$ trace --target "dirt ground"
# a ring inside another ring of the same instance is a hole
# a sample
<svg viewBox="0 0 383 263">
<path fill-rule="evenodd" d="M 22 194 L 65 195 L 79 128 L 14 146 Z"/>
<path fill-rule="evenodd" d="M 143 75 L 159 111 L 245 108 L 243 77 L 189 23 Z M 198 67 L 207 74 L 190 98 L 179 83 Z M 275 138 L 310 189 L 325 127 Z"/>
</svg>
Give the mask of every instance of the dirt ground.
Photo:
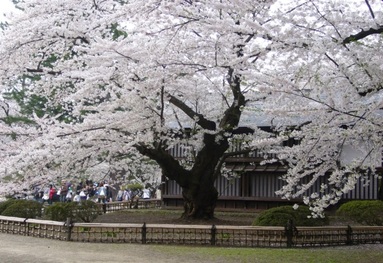
<svg viewBox="0 0 383 263">
<path fill-rule="evenodd" d="M 215 260 L 205 260 L 203 256 L 194 253 L 186 258 L 182 253 L 169 255 L 160 246 L 135 244 L 117 243 L 91 243 L 69 242 L 40 238 L 0 233 L 0 262 L 3 263 L 106 263 L 124 263 L 128 262 L 151 263 L 183 263 L 208 262 L 217 263 L 223 261 Z"/>
<path fill-rule="evenodd" d="M 131 210 L 127 210 L 109 213 L 101 215 L 94 221 L 98 223 L 133 223 L 144 224 L 142 223 L 151 224 L 172 224 L 195 225 L 226 225 L 247 226 L 251 226 L 253 222 L 258 214 L 257 212 L 243 212 L 239 211 L 235 212 L 225 212 L 219 211 L 215 212 L 215 219 L 207 220 L 182 220 L 181 218 L 182 210 L 152 209 L 133 209 Z M 330 218 L 330 225 L 335 226 L 360 225 L 359 223 L 343 218 L 337 217 L 331 213 Z"/>
<path fill-rule="evenodd" d="M 199 247 L 194 247 L 149 245 L 118 243 L 93 243 L 69 242 L 25 236 L 6 234 L 0 233 L 0 263 L 7 263 L 103 263 L 107 262 L 116 263 L 136 262 L 143 263 L 199 263 L 204 262 L 215 263 L 268 262 L 266 263 L 281 262 L 308 262 L 305 258 L 297 258 L 293 261 L 289 260 L 270 260 L 266 257 L 262 256 L 267 249 L 245 249 L 213 248 L 212 251 L 219 250 L 222 254 L 207 254 L 200 251 Z M 368 245 L 350 246 L 346 246 L 330 248 L 297 249 L 296 251 L 305 250 L 300 255 L 311 253 L 330 253 L 334 254 L 341 253 L 345 250 L 359 251 L 366 250 L 370 253 L 376 254 L 381 252 L 383 248 L 383 244 L 366 244 Z M 369 262 L 373 263 L 382 262 L 378 254 L 378 260 L 371 261 L 367 258 L 361 262 Z M 287 255 L 296 252 L 288 249 L 282 249 L 283 253 Z M 321 261 L 316 260 L 311 262 L 340 262 L 331 260 Z M 275 247 L 270 250 L 276 250 Z M 238 258 L 244 258 L 242 261 Z"/>
<path fill-rule="evenodd" d="M 109 213 L 101 215 L 94 222 L 101 223 L 135 223 L 160 224 L 183 224 L 206 225 L 230 225 L 247 226 L 251 225 L 257 215 L 254 213 L 226 212 L 215 212 L 215 219 L 207 220 L 184 220 L 180 219 L 181 217 L 182 211 L 178 210 L 170 210 L 152 209 L 148 210 L 138 209 L 134 209 L 132 210 L 127 210 Z"/>
</svg>

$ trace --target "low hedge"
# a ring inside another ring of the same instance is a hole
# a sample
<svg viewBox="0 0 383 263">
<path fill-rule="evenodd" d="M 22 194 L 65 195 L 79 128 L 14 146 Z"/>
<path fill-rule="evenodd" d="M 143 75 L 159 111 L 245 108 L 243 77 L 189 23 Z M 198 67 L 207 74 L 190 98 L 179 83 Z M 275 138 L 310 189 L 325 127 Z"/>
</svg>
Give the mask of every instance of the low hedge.
<svg viewBox="0 0 383 263">
<path fill-rule="evenodd" d="M 356 200 L 354 201 L 350 201 L 341 205 L 336 211 L 336 215 L 338 216 L 347 218 L 364 225 L 370 225 L 383 226 L 383 201 L 377 200 Z"/>
<path fill-rule="evenodd" d="M 36 201 L 30 200 L 16 200 L 10 201 L 10 200 L 3 203 L 8 203 L 2 205 L 7 207 L 1 213 L 1 215 L 6 216 L 18 217 L 25 218 L 40 218 L 42 214 L 42 204 Z"/>
<path fill-rule="evenodd" d="M 44 218 L 49 220 L 58 221 L 66 221 L 69 217 L 75 222 L 91 222 L 95 220 L 98 216 L 100 214 L 100 210 L 99 206 L 95 203 L 91 201 L 84 201 L 79 203 L 75 202 L 64 203 L 60 202 L 56 203 L 46 208 Z"/>
<path fill-rule="evenodd" d="M 3 212 L 11 205 L 18 201 L 21 201 L 18 199 L 7 199 L 6 201 L 0 202 L 0 214 L 2 215 Z"/>
<path fill-rule="evenodd" d="M 75 220 L 77 220 L 77 222 L 93 222 L 98 216 L 101 212 L 100 206 L 95 203 L 96 202 L 88 201 L 82 201 L 84 202 L 80 202 L 75 214 Z"/>
<path fill-rule="evenodd" d="M 319 226 L 328 225 L 329 221 L 328 217 L 322 218 L 307 218 L 312 214 L 307 206 L 299 206 L 298 209 L 295 209 L 291 206 L 280 206 L 282 207 L 277 207 L 266 210 L 260 213 L 255 220 L 252 225 L 257 226 L 286 226 L 289 220 L 291 220 L 295 226 Z"/>
</svg>

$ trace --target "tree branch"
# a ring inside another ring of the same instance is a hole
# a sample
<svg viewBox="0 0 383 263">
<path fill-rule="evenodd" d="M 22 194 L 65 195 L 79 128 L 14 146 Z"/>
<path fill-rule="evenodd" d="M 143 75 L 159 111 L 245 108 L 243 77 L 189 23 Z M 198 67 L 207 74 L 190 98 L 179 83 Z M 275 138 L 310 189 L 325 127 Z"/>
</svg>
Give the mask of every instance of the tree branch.
<svg viewBox="0 0 383 263">
<path fill-rule="evenodd" d="M 231 129 L 235 128 L 238 124 L 241 116 L 241 109 L 246 103 L 245 98 L 241 90 L 241 86 L 240 84 L 241 80 L 239 76 L 235 75 L 234 71 L 231 67 L 228 72 L 228 75 L 227 80 L 229 84 L 232 91 L 233 97 L 233 101 L 231 105 L 225 112 L 223 117 L 220 122 L 219 127 L 226 129 Z"/>
<path fill-rule="evenodd" d="M 146 145 L 142 143 L 138 143 L 133 146 L 143 155 L 146 156 L 155 161 L 156 161 L 161 168 L 164 176 L 172 180 L 176 180 L 178 184 L 182 187 L 184 187 L 188 185 L 189 172 L 182 167 L 179 163 L 171 154 L 166 151 L 162 149 L 157 149 L 151 148 Z"/>
<path fill-rule="evenodd" d="M 106 128 L 106 126 L 102 126 L 100 127 L 96 127 L 83 130 L 79 131 L 75 131 L 68 133 L 60 134 L 56 136 L 58 137 L 64 137 L 73 135 L 78 134 L 85 132 L 100 130 L 102 130 Z"/>
<path fill-rule="evenodd" d="M 371 15 L 374 20 L 375 18 L 375 16 L 371 6 L 368 0 L 365 0 L 366 5 L 367 5 Z"/>
<path fill-rule="evenodd" d="M 177 98 L 172 95 L 169 95 L 170 99 L 171 100 L 168 101 L 181 110 L 188 116 L 193 119 L 197 120 L 197 123 L 203 128 L 209 130 L 216 130 L 216 123 L 205 118 L 202 114 L 198 114 L 183 102 Z"/>
<path fill-rule="evenodd" d="M 379 34 L 383 33 L 383 26 L 379 26 L 377 29 L 371 28 L 367 30 L 363 30 L 356 34 L 352 35 L 351 35 L 343 40 L 342 43 L 343 44 L 349 44 L 349 43 L 357 41 L 362 39 L 371 35 L 378 34 Z"/>
</svg>

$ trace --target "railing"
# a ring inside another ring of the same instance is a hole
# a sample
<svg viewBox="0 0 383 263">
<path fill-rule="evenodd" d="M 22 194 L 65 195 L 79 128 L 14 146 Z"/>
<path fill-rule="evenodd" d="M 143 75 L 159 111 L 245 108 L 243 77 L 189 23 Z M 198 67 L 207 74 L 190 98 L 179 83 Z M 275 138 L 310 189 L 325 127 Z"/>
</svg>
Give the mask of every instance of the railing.
<svg viewBox="0 0 383 263">
<path fill-rule="evenodd" d="M 133 200 L 125 201 L 121 201 L 109 202 L 105 204 L 100 204 L 102 203 L 97 204 L 103 209 L 101 210 L 105 213 L 112 212 L 129 209 L 146 209 L 157 208 L 161 208 L 162 202 L 160 199 L 135 199 Z"/>
<path fill-rule="evenodd" d="M 383 243 L 383 226 L 368 226 L 300 227 L 293 228 L 283 227 L 225 226 L 190 225 L 148 224 L 121 224 L 87 223 L 60 222 L 41 220 L 0 216 L 0 232 L 4 233 L 29 236 L 67 241 L 90 242 L 121 243 L 162 244 L 175 244 L 221 246 L 242 247 L 298 247 L 331 246 L 373 243 Z"/>
<path fill-rule="evenodd" d="M 45 238 L 61 240 L 69 240 L 68 237 L 69 229 L 66 223 L 62 222 L 43 220 L 29 219 L 13 217 L 8 217 L 0 216 L 0 232 L 3 233 L 13 234 Z"/>
</svg>

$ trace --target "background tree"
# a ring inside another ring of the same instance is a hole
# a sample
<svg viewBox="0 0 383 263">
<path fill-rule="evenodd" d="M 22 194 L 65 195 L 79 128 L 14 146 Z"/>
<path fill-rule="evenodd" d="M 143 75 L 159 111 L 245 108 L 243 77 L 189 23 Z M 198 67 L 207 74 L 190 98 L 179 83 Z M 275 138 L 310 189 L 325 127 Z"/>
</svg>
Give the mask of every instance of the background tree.
<svg viewBox="0 0 383 263">
<path fill-rule="evenodd" d="M 381 177 L 381 171 L 376 169 L 382 166 L 382 54 L 381 49 L 383 24 L 382 1 L 338 1 L 335 5 L 328 1 L 311 1 L 303 2 L 299 5 L 291 0 L 292 5 L 287 4 L 279 9 L 281 20 L 274 20 L 278 26 L 286 19 L 293 22 L 283 27 L 286 34 L 301 37 L 285 39 L 284 45 L 292 50 L 292 52 L 280 54 L 269 61 L 267 68 L 263 68 L 263 74 L 275 76 L 263 82 L 263 88 L 276 95 L 271 97 L 275 103 L 284 107 L 270 108 L 270 115 L 295 118 L 294 129 L 286 130 L 286 123 L 277 123 L 286 137 L 300 141 L 299 145 L 281 150 L 279 157 L 287 161 L 290 169 L 283 179 L 286 183 L 279 193 L 286 198 L 304 196 L 304 202 L 310 205 L 314 214 L 321 215 L 324 208 L 336 203 L 341 199 L 342 195 L 354 189 L 356 183 L 368 184 L 374 175 Z M 319 192 L 312 191 L 311 196 L 306 193 L 319 178 L 324 182 Z"/>
<path fill-rule="evenodd" d="M 34 116 L 39 133 L 21 147 L 22 151 L 1 161 L 11 175 L 22 175 L 22 181 L 27 182 L 51 176 L 69 176 L 97 163 L 107 163 L 109 167 L 128 170 L 133 161 L 145 156 L 155 161 L 165 177 L 176 181 L 182 188 L 185 201 L 184 217 L 201 218 L 213 218 L 217 193 L 213 182 L 221 173 L 224 160 L 233 141 L 243 140 L 242 150 L 260 149 L 268 152 L 273 147 L 290 166 L 281 194 L 287 198 L 304 193 L 309 185 L 300 185 L 300 179 L 307 176 L 313 179 L 332 173 L 326 185 L 335 189 L 330 195 L 313 196 L 315 200 L 328 200 L 312 204 L 314 213 L 337 199 L 339 195 L 350 189 L 358 171 L 374 171 L 375 164 L 362 161 L 377 156 L 380 148 L 381 122 L 378 117 L 381 68 L 376 55 L 381 43 L 379 32 L 381 23 L 380 3 L 366 1 L 359 5 L 356 14 L 353 3 L 343 0 L 334 7 L 330 1 L 183 1 L 72 1 L 60 2 L 30 0 L 19 4 L 25 12 L 9 24 L 0 49 L 0 74 L 5 91 L 17 77 L 27 73 L 38 77 L 26 93 L 44 95 L 48 107 L 60 107 L 73 118 L 68 121 L 59 120 L 57 116 Z M 364 157 L 344 164 L 342 156 L 343 146 L 360 144 L 361 134 L 370 145 Z M 257 127 L 259 119 L 272 125 L 281 136 L 264 133 Z M 179 160 L 170 155 L 169 148 L 182 144 L 186 158 Z M 290 136 L 300 140 L 300 145 L 290 148 L 277 147 Z M 238 134 L 238 125 L 248 127 L 252 134 Z"/>
</svg>

